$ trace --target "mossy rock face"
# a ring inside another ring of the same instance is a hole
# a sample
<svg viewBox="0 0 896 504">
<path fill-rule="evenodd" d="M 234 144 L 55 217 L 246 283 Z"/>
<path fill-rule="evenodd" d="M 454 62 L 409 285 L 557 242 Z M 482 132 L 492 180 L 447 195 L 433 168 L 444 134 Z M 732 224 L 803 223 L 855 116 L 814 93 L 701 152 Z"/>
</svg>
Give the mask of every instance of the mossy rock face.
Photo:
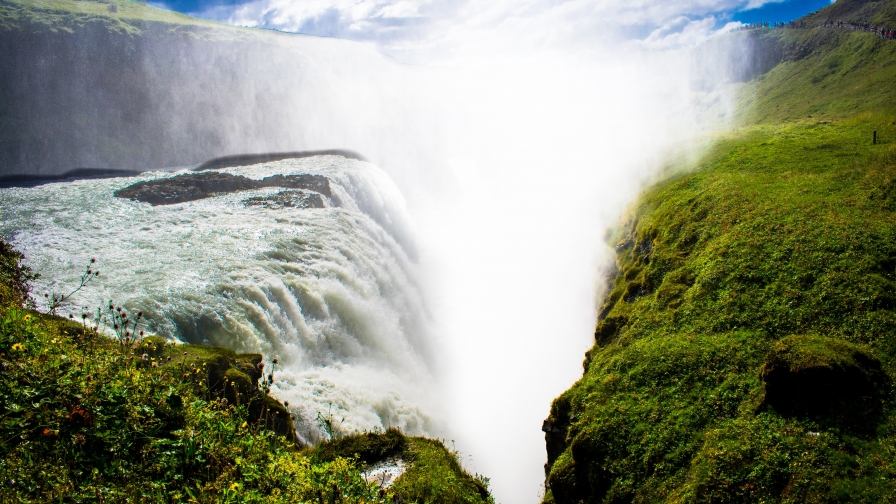
<svg viewBox="0 0 896 504">
<path fill-rule="evenodd" d="M 249 407 L 250 420 L 261 423 L 265 428 L 285 437 L 296 444 L 300 443 L 295 431 L 295 426 L 290 412 L 286 406 L 276 399 L 266 394 L 255 393 L 250 400 Z"/>
<path fill-rule="evenodd" d="M 320 446 L 315 455 L 325 461 L 330 461 L 340 457 L 350 457 L 356 454 L 364 465 L 371 465 L 391 457 L 402 455 L 407 446 L 406 439 L 397 428 L 388 428 L 385 433 L 364 433 L 335 439 Z"/>
<path fill-rule="evenodd" d="M 765 395 L 763 406 L 770 407 L 781 414 L 846 420 L 849 416 L 853 424 L 865 424 L 879 414 L 889 380 L 881 368 L 881 362 L 868 350 L 840 339 L 816 336 L 791 336 L 783 339 L 774 346 L 761 370 L 760 377 L 765 383 Z"/>
<path fill-rule="evenodd" d="M 255 384 L 247 374 L 235 368 L 231 367 L 224 373 L 222 390 L 225 398 L 232 404 L 240 404 L 244 403 L 249 399 L 250 393 L 254 391 Z"/>
<path fill-rule="evenodd" d="M 139 354 L 145 354 L 151 358 L 158 358 L 163 356 L 167 342 L 163 337 L 155 335 L 157 336 L 149 336 L 141 339 L 137 345 L 136 352 Z"/>
<path fill-rule="evenodd" d="M 261 354 L 238 354 L 227 348 L 187 344 L 179 345 L 170 345 L 165 346 L 164 355 L 172 357 L 172 361 L 166 365 L 183 366 L 191 372 L 198 370 L 199 375 L 207 378 L 206 393 L 213 398 L 224 398 L 232 405 L 248 405 L 250 423 L 260 423 L 266 428 L 294 443 L 299 443 L 292 417 L 289 411 L 283 404 L 260 389 L 258 383 L 263 374 L 261 364 L 263 358 Z"/>
<path fill-rule="evenodd" d="M 261 354 L 238 354 L 233 365 L 249 377 L 253 384 L 256 384 L 262 377 L 262 368 L 260 367 L 263 357 Z"/>
</svg>

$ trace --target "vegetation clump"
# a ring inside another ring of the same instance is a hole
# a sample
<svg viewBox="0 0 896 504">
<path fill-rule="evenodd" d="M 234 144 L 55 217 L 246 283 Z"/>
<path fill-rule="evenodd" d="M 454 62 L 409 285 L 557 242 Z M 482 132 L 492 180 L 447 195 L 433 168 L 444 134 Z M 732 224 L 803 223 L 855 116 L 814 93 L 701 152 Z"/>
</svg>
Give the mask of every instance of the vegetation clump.
<svg viewBox="0 0 896 504">
<path fill-rule="evenodd" d="M 884 397 L 891 391 L 888 378 L 881 368 L 881 361 L 868 350 L 844 340 L 817 336 L 789 336 L 777 342 L 768 354 L 760 372 L 760 377 L 765 384 L 765 396 L 762 404 L 782 414 L 815 418 L 821 422 L 835 422 L 836 426 L 844 430 L 873 429 L 879 420 Z"/>
</svg>

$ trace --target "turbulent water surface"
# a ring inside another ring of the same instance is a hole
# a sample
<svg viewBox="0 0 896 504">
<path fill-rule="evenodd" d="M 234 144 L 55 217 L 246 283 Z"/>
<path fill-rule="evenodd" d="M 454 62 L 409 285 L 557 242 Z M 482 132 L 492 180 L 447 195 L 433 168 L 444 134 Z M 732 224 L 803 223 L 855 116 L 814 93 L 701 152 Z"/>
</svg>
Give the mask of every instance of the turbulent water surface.
<svg viewBox="0 0 896 504">
<path fill-rule="evenodd" d="M 182 204 L 156 206 L 113 197 L 114 191 L 139 181 L 178 175 L 157 171 L 132 178 L 92 179 L 45 184 L 33 188 L 0 188 L 0 232 L 26 254 L 26 262 L 41 275 L 34 292 L 41 301 L 45 292 L 63 294 L 75 287 L 90 257 L 96 257 L 101 276 L 75 295 L 63 311 L 79 314 L 113 300 L 131 310 L 147 313 L 151 331 L 187 342 L 211 343 L 278 358 L 275 393 L 298 414 L 297 433 L 308 443 L 324 435 L 317 414 L 332 419 L 337 429 L 366 430 L 396 426 L 409 434 L 430 434 L 437 428 L 425 393 L 430 383 L 430 322 L 415 279 L 415 254 L 402 197 L 388 177 L 372 164 L 339 156 L 315 156 L 221 170 L 255 179 L 278 174 L 318 174 L 329 178 L 332 196 L 324 199 L 324 209 L 251 204 L 281 191 L 278 187 L 236 192 Z"/>
</svg>

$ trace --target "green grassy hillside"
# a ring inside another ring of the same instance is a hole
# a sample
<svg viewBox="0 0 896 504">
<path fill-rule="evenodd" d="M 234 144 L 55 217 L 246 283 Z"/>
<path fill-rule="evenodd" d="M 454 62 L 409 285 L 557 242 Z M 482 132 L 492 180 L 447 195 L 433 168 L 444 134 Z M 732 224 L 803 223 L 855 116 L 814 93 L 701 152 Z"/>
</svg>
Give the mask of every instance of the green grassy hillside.
<svg viewBox="0 0 896 504">
<path fill-rule="evenodd" d="M 92 25 L 100 25 L 113 32 L 140 36 L 148 26 L 173 32 L 182 31 L 189 31 L 198 36 L 213 38 L 248 38 L 253 36 L 258 30 L 249 30 L 200 19 L 174 12 L 149 6 L 144 2 L 125 0 L 1 0 L 0 5 L 0 31 L 21 31 L 26 33 L 61 32 L 71 33 Z"/>
<path fill-rule="evenodd" d="M 438 441 L 404 436 L 398 430 L 341 436 L 315 447 L 300 447 L 288 408 L 266 393 L 278 370 L 276 363 L 264 367 L 261 354 L 237 354 L 226 348 L 169 343 L 157 336 L 142 336 L 140 315 L 129 314 L 112 305 L 76 321 L 29 309 L 28 284 L 34 275 L 21 264 L 21 255 L 0 240 L 0 482 L 0 502 L 188 502 L 291 503 L 295 502 L 358 503 L 452 503 L 484 504 L 492 501 L 485 478 L 469 475 L 458 463 L 457 456 Z M 400 458 L 408 468 L 387 490 L 365 479 L 365 468 L 390 458 Z M 97 317 L 112 327 L 117 336 L 106 336 L 97 330 Z"/>
<path fill-rule="evenodd" d="M 586 357 L 584 377 L 554 402 L 545 426 L 548 454 L 546 502 L 888 502 L 896 492 L 896 407 L 893 385 L 896 369 L 896 43 L 865 33 L 827 29 L 779 30 L 763 34 L 783 55 L 782 63 L 742 88 L 738 128 L 720 137 L 697 164 L 667 166 L 670 177 L 643 193 L 611 240 L 616 247 L 618 273 L 600 313 L 595 344 Z M 891 9 L 895 2 L 863 2 L 882 8 Z"/>
</svg>

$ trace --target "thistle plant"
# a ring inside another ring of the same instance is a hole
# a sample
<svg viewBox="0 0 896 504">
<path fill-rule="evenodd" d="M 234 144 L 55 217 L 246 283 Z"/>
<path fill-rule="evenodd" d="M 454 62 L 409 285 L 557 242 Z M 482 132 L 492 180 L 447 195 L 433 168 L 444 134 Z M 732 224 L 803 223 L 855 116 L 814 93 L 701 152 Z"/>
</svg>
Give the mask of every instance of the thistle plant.
<svg viewBox="0 0 896 504">
<path fill-rule="evenodd" d="M 75 294 L 88 284 L 91 280 L 99 276 L 100 272 L 92 269 L 96 262 L 96 258 L 91 258 L 85 269 L 84 273 L 81 276 L 79 285 L 73 290 L 66 295 L 53 293 L 52 296 L 48 293 L 44 293 L 48 303 L 48 312 L 56 316 L 57 310 Z"/>
</svg>

